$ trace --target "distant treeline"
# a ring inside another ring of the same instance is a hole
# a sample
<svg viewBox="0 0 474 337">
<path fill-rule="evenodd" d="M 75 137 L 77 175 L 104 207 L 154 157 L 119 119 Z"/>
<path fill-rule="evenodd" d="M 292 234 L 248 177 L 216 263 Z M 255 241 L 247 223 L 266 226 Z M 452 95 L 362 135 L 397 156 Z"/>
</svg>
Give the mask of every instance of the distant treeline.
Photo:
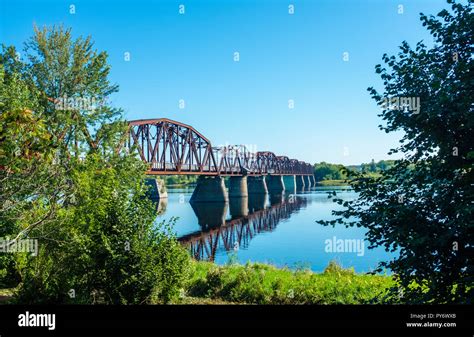
<svg viewBox="0 0 474 337">
<path fill-rule="evenodd" d="M 370 174 L 374 174 L 388 169 L 394 165 L 395 160 L 383 160 L 376 162 L 373 160 L 369 163 L 363 163 L 359 165 L 351 165 L 345 166 L 341 164 L 333 164 L 324 162 L 316 163 L 314 166 L 314 173 L 316 181 L 331 180 L 342 180 L 348 178 L 343 171 L 344 168 L 359 172 Z"/>
<path fill-rule="evenodd" d="M 373 160 L 369 163 L 363 163 L 359 165 L 351 165 L 345 166 L 341 164 L 334 164 L 323 162 L 314 164 L 314 173 L 316 181 L 333 180 L 343 180 L 347 178 L 343 171 L 344 168 L 360 172 L 367 173 L 368 175 L 377 173 L 388 169 L 394 165 L 394 160 L 383 160 L 376 162 Z M 190 185 L 196 183 L 198 176 L 176 175 L 164 176 L 161 177 L 166 185 Z"/>
<path fill-rule="evenodd" d="M 165 183 L 165 185 L 188 185 L 196 183 L 198 176 L 177 175 L 173 175 L 171 176 L 162 176 L 161 178 Z"/>
</svg>

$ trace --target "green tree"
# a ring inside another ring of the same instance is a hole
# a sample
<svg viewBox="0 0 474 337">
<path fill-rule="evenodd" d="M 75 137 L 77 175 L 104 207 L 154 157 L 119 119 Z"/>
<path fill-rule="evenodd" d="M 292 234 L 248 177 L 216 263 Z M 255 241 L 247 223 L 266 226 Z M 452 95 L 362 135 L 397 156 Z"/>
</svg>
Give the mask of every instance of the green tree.
<svg viewBox="0 0 474 337">
<path fill-rule="evenodd" d="M 373 158 L 370 164 L 370 172 L 376 172 L 376 165 L 374 160 Z"/>
<path fill-rule="evenodd" d="M 339 164 L 332 164 L 324 162 L 322 162 L 314 165 L 314 174 L 316 181 L 329 180 L 336 180 L 345 179 L 345 176 L 343 172 L 344 166 Z"/>
<path fill-rule="evenodd" d="M 38 102 L 39 92 L 24 80 L 21 73 L 23 65 L 15 59 L 15 49 L 7 48 L 0 55 L 0 237 L 4 240 L 14 240 L 27 236 L 30 230 L 51 220 L 54 216 L 61 193 L 66 185 L 62 168 L 54 162 L 54 150 L 45 120 L 41 117 L 42 109 Z M 19 282 L 13 254 L 0 254 L 0 286 L 10 287 Z"/>
<path fill-rule="evenodd" d="M 387 125 L 379 127 L 387 132 L 403 130 L 404 134 L 399 147 L 390 151 L 404 153 L 404 158 L 398 161 L 378 178 L 365 177 L 359 173 L 351 172 L 352 186 L 360 195 L 355 201 L 347 202 L 336 199 L 345 209 L 333 213 L 340 216 L 337 220 L 320 223 L 330 224 L 343 223 L 349 226 L 362 226 L 368 229 L 367 238 L 373 246 L 384 246 L 387 250 L 400 253 L 394 260 L 382 263 L 380 267 L 390 267 L 398 277 L 398 289 L 393 289 L 392 300 L 401 296 L 402 301 L 414 303 L 473 303 L 473 262 L 472 258 L 473 228 L 473 161 L 474 157 L 472 137 L 473 131 L 473 46 L 472 41 L 474 21 L 471 0 L 466 5 L 449 1 L 453 10 L 443 10 L 435 17 L 421 14 L 421 20 L 434 38 L 434 44 L 430 49 L 422 42 L 418 42 L 413 50 L 406 41 L 402 43 L 398 56 L 382 56 L 386 66 L 377 65 L 376 70 L 384 82 L 385 91 L 383 95 L 373 88 L 368 88 L 372 96 L 380 105 L 384 98 L 403 97 L 419 97 L 421 104 L 420 112 L 384 106 L 380 115 Z"/>
<path fill-rule="evenodd" d="M 22 283 L 16 298 L 21 303 L 89 303 L 136 304 L 166 302 L 176 299 L 185 282 L 190 261 L 186 251 L 176 241 L 169 224 L 154 225 L 155 214 L 149 199 L 145 198 L 146 192 L 143 182 L 144 165 L 133 158 L 117 156 L 106 161 L 99 154 L 90 154 L 85 160 L 75 167 L 72 176 L 76 191 L 68 197 L 69 208 L 63 209 L 57 223 L 48 224 L 32 232 L 33 236 L 40 237 L 42 233 L 49 232 L 48 239 L 42 242 L 40 251 L 37 257 L 25 259 L 20 270 Z"/>
<path fill-rule="evenodd" d="M 106 98 L 119 89 L 108 81 L 109 69 L 106 53 L 94 51 L 91 39 L 73 38 L 70 30 L 54 27 L 35 30 L 33 38 L 27 43 L 25 64 L 18 60 L 13 47 L 4 48 L 0 56 L 0 174 L 1 184 L 0 233 L 17 239 L 36 239 L 40 243 L 38 256 L 23 253 L 0 258 L 0 278 L 19 281 L 16 298 L 21 303 L 134 303 L 169 302 L 176 297 L 185 279 L 189 261 L 187 253 L 177 242 L 169 226 L 154 224 L 154 209 L 146 197 L 144 179 L 145 165 L 132 154 L 117 152 L 118 144 L 124 136 L 126 124 L 121 118 L 121 110 L 111 107 Z"/>
<path fill-rule="evenodd" d="M 66 151 L 65 156 L 69 156 L 73 153 L 78 158 L 82 153 L 97 149 L 101 146 L 103 153 L 107 150 L 112 151 L 116 145 L 118 131 L 125 126 L 121 122 L 121 110 L 111 106 L 107 100 L 114 93 L 118 91 L 118 85 L 110 83 L 109 79 L 110 67 L 107 63 L 107 53 L 95 51 L 90 37 L 73 39 L 71 30 L 61 27 L 54 27 L 34 28 L 35 34 L 26 44 L 25 55 L 28 60 L 26 78 L 42 93 L 41 102 L 49 131 L 57 143 L 61 145 L 61 149 Z"/>
</svg>

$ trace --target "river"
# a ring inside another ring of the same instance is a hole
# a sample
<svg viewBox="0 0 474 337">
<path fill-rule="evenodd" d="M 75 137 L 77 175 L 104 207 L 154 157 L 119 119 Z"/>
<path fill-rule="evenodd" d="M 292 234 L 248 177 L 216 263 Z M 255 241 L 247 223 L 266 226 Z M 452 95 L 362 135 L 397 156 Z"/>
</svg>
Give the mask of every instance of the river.
<svg viewBox="0 0 474 337">
<path fill-rule="evenodd" d="M 174 229 L 179 239 L 197 260 L 211 260 L 218 264 L 226 264 L 231 260 L 246 264 L 247 261 L 269 263 L 279 267 L 298 268 L 308 268 L 316 272 L 322 272 L 331 260 L 337 260 L 344 268 L 353 267 L 356 272 L 367 272 L 373 270 L 380 261 L 390 259 L 393 255 L 382 248 L 368 249 L 369 244 L 364 238 L 366 230 L 362 228 L 347 228 L 342 225 L 330 226 L 319 225 L 316 221 L 333 219 L 332 210 L 341 207 L 328 198 L 328 191 L 337 190 L 338 196 L 347 201 L 357 197 L 355 192 L 345 187 L 335 186 L 324 186 L 288 195 L 261 196 L 251 196 L 247 199 L 232 199 L 226 204 L 212 203 L 192 204 L 188 203 L 194 188 L 178 188 L 168 187 L 168 198 L 160 203 L 161 214 L 157 218 L 158 222 L 178 216 Z"/>
</svg>

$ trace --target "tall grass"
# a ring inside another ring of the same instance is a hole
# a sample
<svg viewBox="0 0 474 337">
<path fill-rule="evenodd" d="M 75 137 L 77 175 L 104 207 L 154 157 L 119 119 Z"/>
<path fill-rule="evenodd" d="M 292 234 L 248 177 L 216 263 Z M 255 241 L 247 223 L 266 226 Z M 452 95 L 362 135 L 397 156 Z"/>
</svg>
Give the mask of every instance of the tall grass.
<svg viewBox="0 0 474 337">
<path fill-rule="evenodd" d="M 218 266 L 212 263 L 204 262 L 194 262 L 194 273 L 189 282 L 187 289 L 188 296 L 206 299 L 217 299 L 234 303 L 263 304 L 356 304 L 381 303 L 381 299 L 388 287 L 393 286 L 393 281 L 391 277 L 383 275 L 356 274 L 352 269 L 344 269 L 332 261 L 323 273 L 314 273 L 308 270 L 299 270 L 279 269 L 273 266 L 259 263 L 242 265 L 234 264 L 223 266 Z"/>
</svg>

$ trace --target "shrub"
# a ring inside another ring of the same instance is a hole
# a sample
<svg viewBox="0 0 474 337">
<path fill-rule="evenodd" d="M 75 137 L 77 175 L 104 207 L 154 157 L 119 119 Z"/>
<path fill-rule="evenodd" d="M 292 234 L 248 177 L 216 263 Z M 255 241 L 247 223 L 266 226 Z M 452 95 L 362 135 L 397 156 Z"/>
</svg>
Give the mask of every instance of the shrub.
<svg viewBox="0 0 474 337">
<path fill-rule="evenodd" d="M 180 246 L 172 232 L 173 219 L 168 223 L 154 224 L 155 214 L 150 201 L 144 197 L 145 189 L 140 164 L 133 164 L 134 159 L 117 157 L 111 166 L 98 156 L 90 155 L 73 175 L 77 193 L 68 197 L 69 207 L 63 210 L 60 223 L 55 223 L 42 228 L 42 231 L 54 232 L 55 235 L 47 240 L 41 240 L 40 233 L 35 233 L 41 242 L 38 257 L 24 256 L 21 270 L 22 282 L 16 295 L 17 301 L 24 303 L 96 303 L 121 304 L 166 303 L 177 297 L 184 283 L 189 267 L 189 258 L 186 251 Z"/>
</svg>

